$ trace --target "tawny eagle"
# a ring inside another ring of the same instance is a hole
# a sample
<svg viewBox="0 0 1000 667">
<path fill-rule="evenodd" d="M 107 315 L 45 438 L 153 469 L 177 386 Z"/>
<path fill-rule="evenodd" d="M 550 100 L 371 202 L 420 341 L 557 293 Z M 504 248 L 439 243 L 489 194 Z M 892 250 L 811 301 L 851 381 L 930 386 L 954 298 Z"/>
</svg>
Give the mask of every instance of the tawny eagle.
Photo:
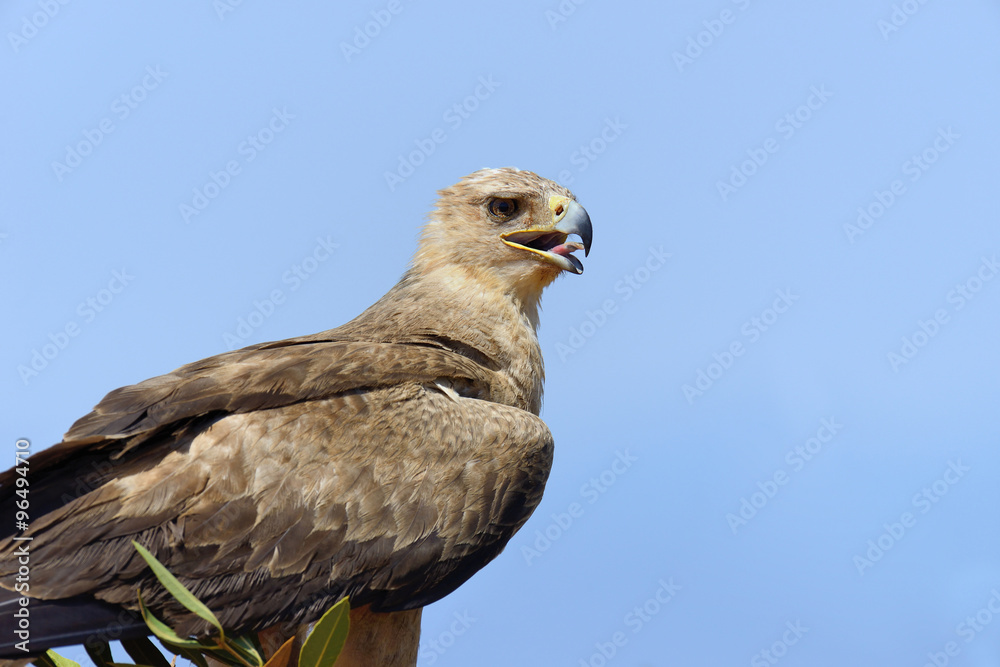
<svg viewBox="0 0 1000 667">
<path fill-rule="evenodd" d="M 58 443 L 29 459 L 30 505 L 30 549 L 30 589 L 16 589 L 19 542 L 14 542 L 15 470 L 0 475 L 0 498 L 5 516 L 0 533 L 0 658 L 21 658 L 12 614 L 24 593 L 31 598 L 30 652 L 122 634 L 147 634 L 135 615 L 138 588 L 149 606 L 182 634 L 208 635 L 212 628 L 171 599 L 130 543 L 141 542 L 234 632 L 306 625 L 344 596 L 350 596 L 352 627 L 342 664 L 414 665 L 421 608 L 450 593 L 501 552 L 540 501 L 553 456 L 553 436 L 540 418 L 544 364 L 536 332 L 541 291 L 563 272 L 583 273 L 574 251 L 591 249 L 590 217 L 568 189 L 530 172 L 508 168 L 479 170 L 441 192 L 408 271 L 386 295 L 348 324 L 314 335 L 251 346 L 188 364 L 170 373 L 112 391 Z"/>
</svg>

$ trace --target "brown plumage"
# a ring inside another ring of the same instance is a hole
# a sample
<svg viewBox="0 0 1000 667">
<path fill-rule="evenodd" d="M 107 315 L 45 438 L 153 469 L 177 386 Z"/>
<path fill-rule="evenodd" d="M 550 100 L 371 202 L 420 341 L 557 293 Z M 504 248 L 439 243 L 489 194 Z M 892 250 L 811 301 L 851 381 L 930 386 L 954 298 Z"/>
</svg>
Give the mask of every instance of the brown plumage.
<svg viewBox="0 0 1000 667">
<path fill-rule="evenodd" d="M 414 663 L 421 607 L 442 598 L 496 556 L 539 504 L 551 463 L 554 440 L 539 417 L 544 369 L 536 331 L 540 293 L 561 271 L 583 271 L 572 251 L 590 248 L 590 220 L 569 191 L 530 172 L 503 169 L 478 171 L 441 192 L 409 271 L 385 296 L 349 324 L 319 334 L 249 347 L 185 365 L 174 372 L 111 392 L 56 445 L 31 457 L 31 597 L 75 605 L 63 614 L 92 615 L 98 625 L 120 607 L 136 609 L 136 589 L 180 633 L 206 635 L 210 628 L 170 599 L 129 543 L 134 538 L 146 546 L 234 631 L 309 623 L 346 594 L 352 599 L 352 618 L 371 620 L 352 630 L 353 664 L 391 664 L 365 636 L 396 635 L 393 664 Z M 0 585 L 13 590 L 18 564 L 10 532 L 0 544 Z M 14 470 L 0 475 L 0 503 L 13 514 Z M 66 631 L 60 641 L 33 633 L 32 650 L 82 639 Z M 579 234 L 583 243 L 567 243 L 567 234 Z M 2 657 L 18 655 L 16 650 L 0 649 Z M 399 632 L 377 630 L 396 623 Z"/>
</svg>

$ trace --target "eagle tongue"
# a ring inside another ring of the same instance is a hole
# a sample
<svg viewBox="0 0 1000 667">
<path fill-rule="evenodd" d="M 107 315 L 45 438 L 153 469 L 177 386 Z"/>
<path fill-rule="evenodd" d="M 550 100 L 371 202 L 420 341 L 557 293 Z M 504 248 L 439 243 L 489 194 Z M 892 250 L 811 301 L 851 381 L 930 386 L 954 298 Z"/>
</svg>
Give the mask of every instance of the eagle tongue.
<svg viewBox="0 0 1000 667">
<path fill-rule="evenodd" d="M 577 273 L 582 273 L 583 269 L 582 263 L 572 254 L 574 251 L 583 249 L 583 244 L 574 242 L 560 244 L 548 249 L 548 252 L 559 255 L 569 260 L 576 270 Z"/>
<path fill-rule="evenodd" d="M 567 243 L 560 244 L 548 249 L 549 252 L 567 257 L 571 255 L 572 252 L 583 249 L 582 244 L 573 242 Z"/>
</svg>

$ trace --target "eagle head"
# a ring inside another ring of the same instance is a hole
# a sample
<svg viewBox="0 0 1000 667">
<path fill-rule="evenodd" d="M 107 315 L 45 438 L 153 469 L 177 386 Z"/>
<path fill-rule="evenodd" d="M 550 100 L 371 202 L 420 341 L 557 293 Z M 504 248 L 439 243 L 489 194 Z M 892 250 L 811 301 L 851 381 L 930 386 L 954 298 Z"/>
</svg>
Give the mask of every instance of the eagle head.
<svg viewBox="0 0 1000 667">
<path fill-rule="evenodd" d="M 456 184 L 439 192 L 439 199 L 424 229 L 413 266 L 422 272 L 445 270 L 457 273 L 455 280 L 474 280 L 516 296 L 524 303 L 537 303 L 543 289 L 564 271 L 576 274 L 583 273 L 583 264 L 573 253 L 579 250 L 589 253 L 592 239 L 592 228 L 589 215 L 569 190 L 532 172 L 509 168 L 479 170 L 463 178 Z M 579 242 L 570 239 L 570 235 L 579 237 Z"/>
</svg>

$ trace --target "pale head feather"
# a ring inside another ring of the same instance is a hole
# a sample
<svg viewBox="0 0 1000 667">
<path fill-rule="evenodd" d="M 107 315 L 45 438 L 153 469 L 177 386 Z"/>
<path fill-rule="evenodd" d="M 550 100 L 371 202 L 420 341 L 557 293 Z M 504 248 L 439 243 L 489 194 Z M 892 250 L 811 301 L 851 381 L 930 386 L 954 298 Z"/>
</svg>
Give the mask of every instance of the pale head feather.
<svg viewBox="0 0 1000 667">
<path fill-rule="evenodd" d="M 508 167 L 496 169 L 481 169 L 461 179 L 457 184 L 439 191 L 439 198 L 422 233 L 418 250 L 413 259 L 412 269 L 422 275 L 441 274 L 449 282 L 472 282 L 480 289 L 500 292 L 515 299 L 523 310 L 535 319 L 541 292 L 562 272 L 559 268 L 543 260 L 534 253 L 508 246 L 500 238 L 501 233 L 551 224 L 551 214 L 548 205 L 550 196 L 560 195 L 576 199 L 569 190 L 532 172 Z M 488 216 L 485 206 L 494 197 L 519 199 L 523 212 L 508 224 L 499 224 Z"/>
</svg>

